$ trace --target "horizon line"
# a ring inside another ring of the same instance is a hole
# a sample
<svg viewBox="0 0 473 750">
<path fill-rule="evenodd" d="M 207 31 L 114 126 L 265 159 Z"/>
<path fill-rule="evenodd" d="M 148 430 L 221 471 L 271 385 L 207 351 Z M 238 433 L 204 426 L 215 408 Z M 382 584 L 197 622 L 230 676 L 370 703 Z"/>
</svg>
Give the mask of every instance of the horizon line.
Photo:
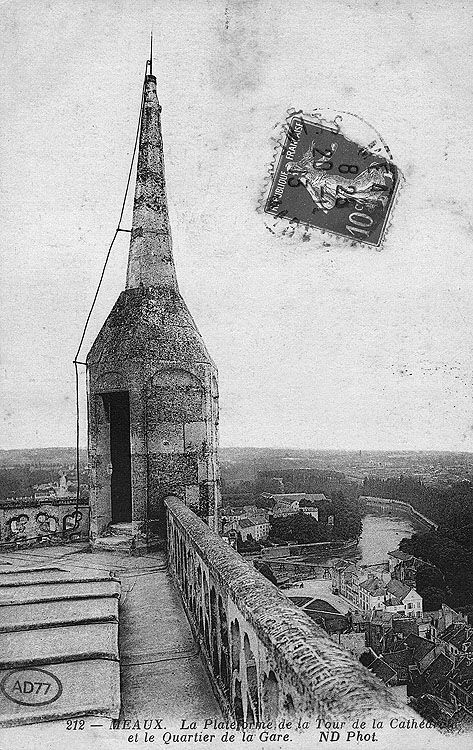
<svg viewBox="0 0 473 750">
<path fill-rule="evenodd" d="M 343 453 L 406 453 L 463 453 L 473 455 L 473 450 L 457 449 L 429 448 L 339 448 L 335 447 L 325 448 L 312 448 L 292 446 L 258 446 L 254 445 L 250 446 L 240 445 L 219 445 L 220 449 L 256 450 L 260 451 L 269 450 L 301 451 L 319 453 L 330 453 L 334 452 Z M 0 448 L 0 452 L 18 451 L 63 450 L 76 450 L 75 445 L 48 445 L 50 446 L 30 447 L 26 446 L 6 448 Z M 81 451 L 88 450 L 88 446 L 80 446 Z"/>
</svg>

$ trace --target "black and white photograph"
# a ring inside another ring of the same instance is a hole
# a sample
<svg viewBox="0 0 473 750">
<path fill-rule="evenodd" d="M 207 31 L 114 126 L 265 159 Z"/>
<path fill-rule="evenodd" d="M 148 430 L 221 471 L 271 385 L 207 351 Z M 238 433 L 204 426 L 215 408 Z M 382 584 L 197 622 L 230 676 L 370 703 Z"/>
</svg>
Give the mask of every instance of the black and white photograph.
<svg viewBox="0 0 473 750">
<path fill-rule="evenodd" d="M 461 750 L 473 744 L 473 47 L 473 9 L 459 0 L 5 0 L 0 5 L 1 51 L 0 456 L 0 750 L 123 750 L 131 748 L 285 750 L 344 749 Z"/>
</svg>

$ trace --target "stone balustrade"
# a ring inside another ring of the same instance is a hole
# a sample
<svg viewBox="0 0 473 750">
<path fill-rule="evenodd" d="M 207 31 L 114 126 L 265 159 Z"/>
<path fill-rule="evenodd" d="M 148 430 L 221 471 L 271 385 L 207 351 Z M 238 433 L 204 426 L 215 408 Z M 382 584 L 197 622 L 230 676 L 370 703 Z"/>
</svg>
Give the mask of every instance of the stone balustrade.
<svg viewBox="0 0 473 750">
<path fill-rule="evenodd" d="M 252 723 L 282 717 L 304 716 L 338 720 L 373 714 L 391 715 L 410 713 L 383 684 L 334 641 L 290 600 L 246 561 L 177 498 L 166 498 L 168 561 L 170 570 L 180 591 L 186 612 L 197 640 L 200 644 L 213 686 L 225 714 L 242 723 Z"/>
</svg>

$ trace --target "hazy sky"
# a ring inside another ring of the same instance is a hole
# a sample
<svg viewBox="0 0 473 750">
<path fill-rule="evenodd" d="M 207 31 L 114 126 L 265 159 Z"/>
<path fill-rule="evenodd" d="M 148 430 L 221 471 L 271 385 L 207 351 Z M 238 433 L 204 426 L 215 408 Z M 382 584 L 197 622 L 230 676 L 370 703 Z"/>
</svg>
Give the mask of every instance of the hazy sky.
<svg viewBox="0 0 473 750">
<path fill-rule="evenodd" d="M 473 450 L 472 264 L 473 86 L 471 6 L 461 2 L 301 0 L 291 2 L 203 0 L 17 0 L 0 4 L 3 34 L 0 82 L 2 93 L 1 311 L 2 448 L 74 444 L 74 378 L 72 361 L 108 246 L 116 226 L 132 149 L 151 24 L 155 33 L 155 69 L 161 103 L 169 201 L 179 285 L 220 370 L 222 445 Z M 310 243 L 271 236 L 255 207 L 271 160 L 274 127 L 290 106 L 307 110 L 323 106 L 357 113 L 375 126 L 384 137 L 405 177 L 384 250 L 354 248 L 314 233 Z M 129 235 L 121 235 L 112 256 L 84 354 L 124 284 Z"/>
</svg>

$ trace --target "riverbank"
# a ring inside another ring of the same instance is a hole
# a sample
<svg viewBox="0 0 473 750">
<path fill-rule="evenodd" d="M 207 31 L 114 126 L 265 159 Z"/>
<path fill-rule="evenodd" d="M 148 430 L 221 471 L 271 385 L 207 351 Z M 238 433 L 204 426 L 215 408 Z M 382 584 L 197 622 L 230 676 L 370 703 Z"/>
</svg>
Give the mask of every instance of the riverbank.
<svg viewBox="0 0 473 750">
<path fill-rule="evenodd" d="M 388 498 L 375 497 L 371 496 L 360 496 L 359 500 L 365 507 L 372 508 L 377 508 L 381 510 L 388 510 L 393 509 L 394 511 L 405 512 L 410 516 L 414 518 L 429 529 L 437 530 L 439 525 L 416 509 L 409 503 Z"/>
<path fill-rule="evenodd" d="M 374 508 L 362 518 L 362 531 L 356 548 L 346 551 L 342 554 L 332 553 L 323 557 L 319 557 L 313 562 L 320 566 L 331 566 L 340 558 L 355 562 L 361 566 L 374 566 L 388 563 L 388 552 L 397 549 L 401 540 L 423 530 L 421 523 L 415 517 L 411 518 L 403 512 L 397 513 L 393 509 L 388 513 L 376 508 Z"/>
</svg>

